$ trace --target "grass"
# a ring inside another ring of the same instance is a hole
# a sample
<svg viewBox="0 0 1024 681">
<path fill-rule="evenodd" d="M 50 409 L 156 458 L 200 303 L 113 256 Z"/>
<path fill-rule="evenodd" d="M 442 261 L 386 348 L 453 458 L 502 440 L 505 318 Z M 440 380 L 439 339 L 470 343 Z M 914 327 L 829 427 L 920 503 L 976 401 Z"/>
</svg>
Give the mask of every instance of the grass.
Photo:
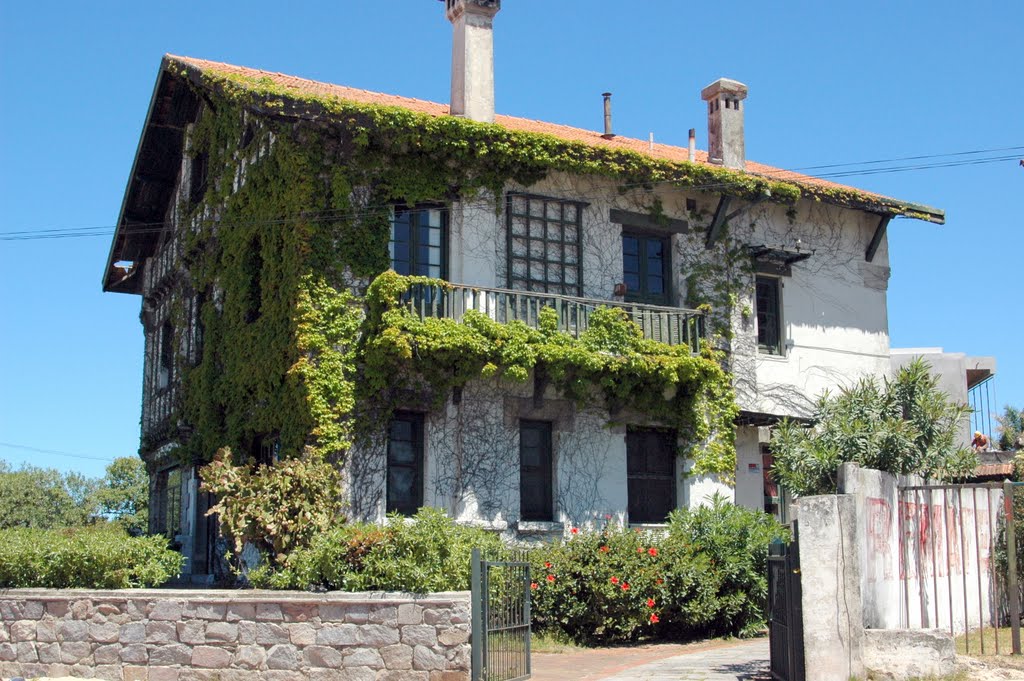
<svg viewBox="0 0 1024 681">
<path fill-rule="evenodd" d="M 956 638 L 956 650 L 958 655 L 967 655 L 980 660 L 992 666 L 1015 669 L 1024 670 L 1024 656 L 1015 656 L 1011 654 L 1012 648 L 1012 635 L 1010 627 L 1003 627 L 996 629 L 987 626 L 982 630 L 974 630 L 965 635 L 961 635 Z M 997 635 L 999 655 L 996 654 Z M 982 641 L 984 641 L 984 654 L 982 654 Z"/>
<path fill-rule="evenodd" d="M 587 649 L 574 642 L 570 639 L 561 634 L 552 632 L 541 632 L 531 634 L 531 652 L 536 653 L 554 653 L 556 654 L 581 651 Z"/>
</svg>

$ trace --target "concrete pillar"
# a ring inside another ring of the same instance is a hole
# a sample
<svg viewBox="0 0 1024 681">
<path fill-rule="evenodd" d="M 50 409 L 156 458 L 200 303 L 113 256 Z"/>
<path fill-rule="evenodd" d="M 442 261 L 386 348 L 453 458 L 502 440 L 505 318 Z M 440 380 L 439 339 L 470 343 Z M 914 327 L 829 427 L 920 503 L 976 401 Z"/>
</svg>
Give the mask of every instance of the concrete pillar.
<svg viewBox="0 0 1024 681">
<path fill-rule="evenodd" d="M 741 82 L 722 78 L 702 89 L 701 98 L 708 103 L 708 146 L 709 162 L 740 170 L 745 169 L 744 110 L 743 100 L 747 97 L 748 87 Z"/>
<path fill-rule="evenodd" d="M 864 676 L 863 655 L 864 631 L 861 604 L 860 563 L 857 540 L 857 520 L 855 500 L 852 495 L 824 495 L 801 498 L 795 502 L 799 524 L 799 536 L 805 669 L 807 681 L 846 681 Z"/>
<path fill-rule="evenodd" d="M 500 0 L 446 0 L 446 16 L 453 25 L 453 39 L 451 73 L 451 114 L 483 122 L 493 122 L 495 113 L 494 90 L 493 20 L 500 8 Z"/>
</svg>

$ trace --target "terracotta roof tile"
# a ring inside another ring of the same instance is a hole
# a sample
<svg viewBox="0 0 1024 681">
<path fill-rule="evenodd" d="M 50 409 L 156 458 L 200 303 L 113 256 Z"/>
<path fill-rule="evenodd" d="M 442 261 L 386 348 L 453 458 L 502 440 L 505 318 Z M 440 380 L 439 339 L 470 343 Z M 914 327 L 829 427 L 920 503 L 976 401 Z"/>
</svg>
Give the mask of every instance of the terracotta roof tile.
<svg viewBox="0 0 1024 681">
<path fill-rule="evenodd" d="M 168 59 L 193 66 L 203 71 L 234 75 L 255 79 L 268 78 L 277 85 L 313 95 L 334 97 L 362 104 L 394 106 L 434 116 L 449 115 L 449 105 L 310 80 L 285 74 L 188 57 L 165 55 Z M 599 132 L 536 120 L 498 114 L 494 122 L 510 130 L 546 134 L 569 141 L 578 142 L 592 146 L 632 151 L 656 159 L 678 162 L 687 161 L 688 149 L 682 147 L 655 143 L 652 149 L 648 140 L 617 136 L 611 139 L 604 139 Z M 747 160 L 745 171 L 773 180 L 788 181 L 824 188 L 843 189 L 884 200 L 898 201 L 881 195 L 794 172 Z M 698 150 L 696 154 L 696 162 L 708 165 L 707 152 Z"/>
<path fill-rule="evenodd" d="M 976 478 L 987 477 L 1003 477 L 1012 478 L 1014 471 L 1014 465 L 1011 463 L 997 463 L 995 464 L 982 464 L 976 467 L 974 474 Z"/>
</svg>

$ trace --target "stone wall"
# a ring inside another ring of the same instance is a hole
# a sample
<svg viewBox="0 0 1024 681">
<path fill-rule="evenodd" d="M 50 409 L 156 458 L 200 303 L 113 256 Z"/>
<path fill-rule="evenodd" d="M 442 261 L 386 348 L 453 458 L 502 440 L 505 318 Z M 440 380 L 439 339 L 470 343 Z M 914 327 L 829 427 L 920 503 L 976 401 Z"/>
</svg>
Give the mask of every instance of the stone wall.
<svg viewBox="0 0 1024 681">
<path fill-rule="evenodd" d="M 355 681 L 456 681 L 470 678 L 470 598 L 467 591 L 421 595 L 373 592 L 316 594 L 266 591 L 197 590 L 128 590 L 106 591 L 21 589 L 0 591 L 0 676 L 77 676 L 126 681 L 214 681 L 340 679 Z"/>
</svg>

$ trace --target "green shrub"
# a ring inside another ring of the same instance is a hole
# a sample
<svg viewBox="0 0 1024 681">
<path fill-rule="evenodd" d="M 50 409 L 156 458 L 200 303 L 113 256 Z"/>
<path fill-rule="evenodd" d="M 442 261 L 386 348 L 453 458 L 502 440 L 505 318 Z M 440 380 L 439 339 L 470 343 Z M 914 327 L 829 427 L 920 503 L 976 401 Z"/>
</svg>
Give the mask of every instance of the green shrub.
<svg viewBox="0 0 1024 681">
<path fill-rule="evenodd" d="M 583 644 L 604 644 L 652 638 L 680 640 L 713 635 L 751 635 L 764 627 L 765 619 L 767 547 L 775 537 L 785 537 L 785 529 L 765 513 L 735 506 L 718 496 L 709 507 L 674 512 L 670 517 L 667 535 L 611 526 L 597 532 L 577 532 L 568 540 L 531 551 L 533 621 L 537 630 L 564 636 Z"/>
<path fill-rule="evenodd" d="M 484 530 L 458 525 L 438 509 L 423 508 L 411 519 L 392 514 L 384 526 L 369 524 L 343 524 L 314 538 L 308 547 L 291 553 L 285 567 L 277 568 L 265 563 L 249 573 L 250 581 L 259 588 L 320 589 L 352 591 L 379 590 L 423 593 L 470 589 L 470 558 L 473 547 L 500 552 L 501 544 L 497 536 Z"/>
<path fill-rule="evenodd" d="M 0 530 L 0 588 L 24 588 L 28 587 L 113 589 L 158 586 L 179 574 L 183 559 L 180 554 L 168 548 L 167 539 L 161 536 L 145 537 L 130 537 L 120 526 L 98 526 L 86 528 L 44 530 L 23 528 Z"/>
</svg>

